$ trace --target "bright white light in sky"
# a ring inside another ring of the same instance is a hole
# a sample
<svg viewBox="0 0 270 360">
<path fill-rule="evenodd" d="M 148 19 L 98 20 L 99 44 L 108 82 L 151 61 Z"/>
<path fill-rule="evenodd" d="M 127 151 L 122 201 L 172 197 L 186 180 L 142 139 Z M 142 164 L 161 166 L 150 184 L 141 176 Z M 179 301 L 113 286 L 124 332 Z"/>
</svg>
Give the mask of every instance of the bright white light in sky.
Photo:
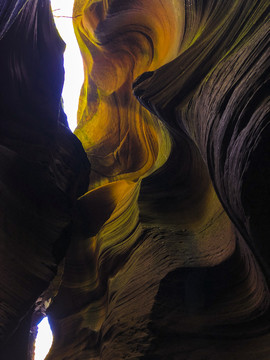
<svg viewBox="0 0 270 360">
<path fill-rule="evenodd" d="M 72 12 L 74 0 L 51 0 L 51 5 L 56 25 L 60 35 L 66 44 L 66 49 L 64 55 L 65 81 L 62 95 L 64 103 L 64 110 L 67 116 L 70 128 L 73 132 L 77 123 L 77 114 L 78 102 L 80 91 L 83 81 L 83 65 L 79 49 L 73 29 L 72 20 Z M 53 338 L 47 318 L 44 318 L 38 326 L 38 333 L 35 345 L 35 360 L 44 360 L 51 346 Z"/>
<path fill-rule="evenodd" d="M 72 20 L 72 13 L 74 0 L 51 0 L 51 9 L 52 7 L 55 22 L 60 35 L 66 44 L 66 49 L 64 55 L 65 79 L 64 87 L 62 95 L 64 102 L 64 110 L 67 115 L 69 125 L 72 131 L 75 129 L 77 122 L 77 116 L 78 100 L 83 80 L 83 67 L 82 60 L 79 49 L 73 29 Z"/>
<path fill-rule="evenodd" d="M 40 323 L 38 326 L 38 333 L 35 344 L 35 360 L 44 360 L 51 346 L 53 339 L 53 338 L 47 317 L 45 317 Z"/>
</svg>

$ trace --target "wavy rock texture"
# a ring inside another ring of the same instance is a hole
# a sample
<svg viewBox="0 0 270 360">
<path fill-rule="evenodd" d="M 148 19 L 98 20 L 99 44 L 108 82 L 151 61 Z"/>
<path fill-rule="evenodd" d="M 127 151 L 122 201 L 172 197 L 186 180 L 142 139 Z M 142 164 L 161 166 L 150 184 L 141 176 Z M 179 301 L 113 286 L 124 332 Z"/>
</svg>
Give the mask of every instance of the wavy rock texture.
<svg viewBox="0 0 270 360">
<path fill-rule="evenodd" d="M 51 22 L 47 1 L 31 0 L 16 21 L 9 22 L 5 12 L 0 13 L 3 24 L 0 62 L 6 78 L 1 91 L 1 123 L 14 118 L 1 145 L 5 150 L 1 153 L 3 173 L 3 204 L 1 251 L 4 278 L 1 283 L 1 317 L 5 320 L 2 333 L 11 336 L 1 355 L 6 359 L 26 359 L 28 333 L 35 300 L 34 326 L 47 302 L 51 301 L 48 313 L 54 336 L 53 346 L 46 360 L 135 359 L 171 360 L 270 359 L 269 280 L 269 230 L 267 224 L 269 212 L 269 6 L 266 0 L 213 1 L 140 0 L 74 1 L 74 26 L 84 62 L 85 78 L 79 103 L 77 135 L 91 163 L 90 181 L 88 163 L 78 141 L 64 126 L 65 118 L 60 105 L 62 78 L 62 44 L 56 34 L 48 36 Z M 23 37 L 15 59 L 22 57 L 24 66 L 10 66 L 16 41 L 14 33 Z M 53 147 L 43 146 L 40 153 L 32 150 L 48 141 Z M 33 54 L 40 57 L 40 67 L 31 62 Z M 26 32 L 34 38 L 27 44 Z M 17 352 L 11 345 L 15 341 L 19 344 Z M 18 10 L 22 2 L 16 1 L 13 6 Z M 36 22 L 40 33 L 30 26 Z M 50 158 L 44 165 L 42 154 Z M 29 56 L 23 57 L 25 48 L 29 50 Z"/>
<path fill-rule="evenodd" d="M 269 143 L 269 8 L 268 2 L 251 1 L 244 4 L 237 2 L 227 3 L 223 11 L 209 2 L 205 9 L 208 19 L 199 29 L 189 49 L 171 63 L 166 65 L 154 74 L 148 74 L 148 79 L 135 88 L 135 92 L 142 102 L 173 127 L 180 128 L 194 141 L 207 165 L 216 190 L 226 210 L 245 238 L 256 252 L 269 274 L 269 247 L 268 243 L 269 231 L 266 220 L 269 215 Z"/>
<path fill-rule="evenodd" d="M 48 313 L 54 334 L 54 344 L 46 360 L 77 359 L 178 359 L 270 359 L 268 264 L 267 239 L 269 235 L 267 224 L 268 213 L 269 175 L 267 129 L 269 123 L 268 88 L 269 62 L 268 31 L 269 7 L 266 1 L 229 1 L 225 3 L 213 1 L 120 1 L 76 1 L 74 8 L 74 26 L 84 61 L 85 79 L 81 94 L 76 134 L 81 141 L 92 165 L 89 195 L 107 188 L 115 207 L 111 216 L 96 236 L 73 239 L 66 258 L 65 269 L 59 291 Z M 150 112 L 137 103 L 131 93 L 132 82 L 143 73 L 133 86 L 135 94 Z"/>
<path fill-rule="evenodd" d="M 169 138 L 164 142 L 168 135 L 157 119 L 150 115 L 138 102 L 131 93 L 132 82 L 144 71 L 154 70 L 177 56 L 178 47 L 182 37 L 184 24 L 184 7 L 180 2 L 164 1 L 159 2 L 149 1 L 146 6 L 142 1 L 127 2 L 79 1 L 74 6 L 75 30 L 82 53 L 85 69 L 85 81 L 83 86 L 79 105 L 78 126 L 75 133 L 82 142 L 92 166 L 91 181 L 92 188 L 104 183 L 120 179 L 137 180 L 161 165 L 165 160 L 169 151 Z M 151 11 L 154 6 L 156 11 Z"/>
</svg>

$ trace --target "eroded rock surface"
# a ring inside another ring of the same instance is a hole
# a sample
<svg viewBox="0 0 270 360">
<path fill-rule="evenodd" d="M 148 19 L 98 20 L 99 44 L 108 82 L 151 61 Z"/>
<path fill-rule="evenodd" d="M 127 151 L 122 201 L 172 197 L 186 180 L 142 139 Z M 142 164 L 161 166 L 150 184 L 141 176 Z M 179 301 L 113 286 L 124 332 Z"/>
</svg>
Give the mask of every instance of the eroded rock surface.
<svg viewBox="0 0 270 360">
<path fill-rule="evenodd" d="M 227 2 L 226 6 L 209 1 L 180 3 L 172 1 L 149 2 L 135 1 L 87 2 L 77 1 L 74 10 L 74 23 L 85 66 L 85 82 L 82 90 L 76 131 L 93 166 L 93 176 L 90 181 L 90 188 L 94 189 L 105 183 L 126 179 L 129 184 L 119 200 L 115 210 L 98 235 L 85 241 L 85 256 L 71 251 L 67 257 L 65 274 L 58 294 L 50 310 L 50 318 L 56 336 L 54 345 L 48 359 L 175 359 L 252 359 L 256 357 L 267 360 L 269 356 L 269 291 L 266 283 L 268 254 L 259 255 L 259 244 L 264 242 L 262 237 L 250 239 L 245 194 L 250 192 L 252 166 L 250 153 L 254 155 L 254 164 L 261 160 L 260 171 L 265 172 L 264 185 L 259 191 L 269 191 L 268 156 L 256 158 L 255 143 L 261 139 L 262 146 L 266 147 L 268 116 L 266 83 L 269 46 L 266 42 L 269 8 L 266 2 Z M 141 71 L 143 75 L 133 84 L 135 94 L 148 111 L 135 102 L 131 94 L 131 86 Z M 266 201 L 265 192 L 252 211 L 261 212 L 262 197 Z M 262 139 L 252 135 L 264 131 Z M 260 199 L 252 191 L 252 199 Z M 269 236 L 266 226 L 264 236 Z"/>
<path fill-rule="evenodd" d="M 79 176 L 61 171 L 61 180 L 54 175 L 52 189 L 61 189 L 63 197 L 58 202 L 60 216 L 50 209 L 58 210 L 50 198 L 33 193 L 25 196 L 29 204 L 23 224 L 31 217 L 36 200 L 42 204 L 41 220 L 65 218 L 61 228 L 70 230 L 57 233 L 44 244 L 57 244 L 61 252 L 58 262 L 64 257 L 56 288 L 52 291 L 54 275 L 46 278 L 51 287 L 46 293 L 36 285 L 31 290 L 32 299 L 40 295 L 39 301 L 51 299 L 48 315 L 54 334 L 53 347 L 45 360 L 126 359 L 181 360 L 270 359 L 269 280 L 269 168 L 269 5 L 267 0 L 191 1 L 164 0 L 158 1 L 125 0 L 93 1 L 76 0 L 74 6 L 74 26 L 84 63 L 85 78 L 79 102 L 77 135 L 91 164 L 91 175 L 84 171 L 83 184 L 89 181 L 88 189 L 72 190 L 72 200 L 70 208 L 64 200 Z M 32 239 L 27 245 L 31 251 L 28 259 L 36 258 L 37 272 L 51 263 L 43 253 L 36 257 Z M 69 133 L 68 137 L 79 153 L 70 156 L 79 168 L 84 155 L 73 135 Z M 56 149 L 70 150 L 70 145 L 59 136 L 55 139 Z M 36 188 L 41 188 L 51 181 L 42 171 Z M 61 89 L 56 102 L 55 94 L 48 101 L 50 111 L 59 105 Z M 55 223 L 45 222 L 46 231 L 53 232 Z M 21 186 L 23 190 L 33 180 L 26 177 Z M 45 235 L 41 224 L 35 221 L 37 231 Z M 22 279 L 14 276 L 19 284 L 29 278 L 23 273 Z M 19 225 L 21 233 L 26 232 L 27 225 Z M 19 173 L 19 168 L 14 165 L 11 174 Z M 44 127 L 36 131 L 44 138 Z M 13 209 L 11 199 L 3 202 Z M 23 294 L 18 286 L 18 295 L 23 300 Z M 58 159 L 57 150 L 50 158 Z M 15 198 L 20 199 L 20 187 Z M 8 253 L 18 257 L 15 250 Z M 69 208 L 72 214 L 64 217 Z M 12 164 L 10 158 L 3 164 Z M 63 246 L 67 238 L 70 245 Z"/>
</svg>

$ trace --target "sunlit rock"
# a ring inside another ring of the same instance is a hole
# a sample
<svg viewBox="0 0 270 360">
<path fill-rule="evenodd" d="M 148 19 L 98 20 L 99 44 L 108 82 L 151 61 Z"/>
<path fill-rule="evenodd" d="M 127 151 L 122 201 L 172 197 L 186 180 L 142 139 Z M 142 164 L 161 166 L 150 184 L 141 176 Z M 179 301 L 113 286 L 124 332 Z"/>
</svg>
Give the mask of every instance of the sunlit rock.
<svg viewBox="0 0 270 360">
<path fill-rule="evenodd" d="M 166 160 L 170 146 L 169 136 L 159 121 L 141 106 L 132 94 L 131 90 L 133 81 L 144 72 L 154 70 L 177 56 L 179 44 L 182 37 L 184 25 L 184 7 L 182 3 L 169 1 L 132 2 L 76 1 L 74 7 L 74 26 L 83 57 L 85 72 L 85 78 L 79 103 L 78 126 L 75 133 L 82 142 L 92 166 L 91 187 L 95 187 L 99 184 L 124 178 L 135 181 L 161 165 Z"/>
<path fill-rule="evenodd" d="M 227 2 L 226 6 L 212 2 L 186 2 L 184 7 L 173 1 L 150 2 L 132 1 L 87 2 L 76 1 L 74 11 L 74 23 L 85 66 L 85 77 L 79 108 L 77 133 L 92 164 L 90 189 L 98 189 L 101 184 L 111 183 L 113 187 L 122 179 L 129 182 L 116 199 L 116 208 L 97 236 L 82 241 L 79 252 L 71 248 L 66 260 L 66 266 L 59 292 L 49 311 L 50 319 L 55 335 L 55 341 L 48 359 L 55 360 L 67 356 L 71 359 L 227 359 L 234 356 L 238 359 L 253 359 L 254 355 L 266 360 L 270 355 L 268 326 L 269 290 L 261 267 L 263 263 L 248 238 L 227 204 L 235 201 L 250 180 L 241 179 L 238 193 L 230 186 L 223 196 L 221 183 L 227 179 L 237 184 L 236 170 L 221 171 L 217 181 L 212 163 L 223 162 L 222 151 L 227 152 L 228 140 L 234 143 L 233 133 L 228 130 L 237 124 L 235 115 L 223 108 L 236 83 L 246 76 L 242 91 L 244 99 L 249 100 L 253 83 L 262 89 L 266 68 L 265 45 L 261 47 L 250 37 L 264 39 L 266 35 L 266 21 L 269 11 L 266 1 L 258 8 L 255 2 Z M 227 136 L 225 143 L 212 126 L 209 119 L 216 122 Z M 258 56 L 256 65 L 243 63 L 249 59 L 249 53 Z M 131 93 L 132 82 L 135 94 L 149 112 L 136 103 Z M 260 99 L 252 100 L 254 110 L 260 107 Z M 253 80 L 245 69 L 246 65 L 254 70 Z M 241 112 L 242 108 L 236 97 L 234 101 L 237 111 Z M 248 152 L 248 145 L 244 140 L 243 158 Z M 210 147 L 211 141 L 216 145 L 217 153 Z M 269 175 L 264 180 L 269 186 Z M 144 73 L 135 83 L 135 77 Z M 229 155 L 232 161 L 239 159 Z"/>
<path fill-rule="evenodd" d="M 16 297 L 7 299 L 7 307 L 21 312 L 14 319 L 18 322 L 36 301 L 34 319 L 38 318 L 40 312 L 47 312 L 54 337 L 47 360 L 124 359 L 182 360 L 223 359 L 268 360 L 270 355 L 269 312 L 269 232 L 267 220 L 269 216 L 269 6 L 268 1 L 238 0 L 218 1 L 130 0 L 92 1 L 76 0 L 74 7 L 74 26 L 84 63 L 85 78 L 79 103 L 77 135 L 91 163 L 90 181 L 85 154 L 72 134 L 54 137 L 57 152 L 49 152 L 56 170 L 49 179 L 46 170 L 30 174 L 8 154 L 13 150 L 29 162 L 36 160 L 37 153 L 17 142 L 5 152 L 2 167 L 8 176 L 3 194 L 16 194 L 4 199 L 3 203 L 11 216 L 2 218 L 2 229 L 9 229 L 14 207 L 25 214 L 21 223 L 15 215 L 15 233 L 9 251 L 2 252 L 7 293 L 13 280 L 17 290 Z M 19 105 L 34 115 L 37 109 L 47 109 L 45 121 L 60 108 L 60 122 L 66 122 L 60 105 L 61 73 L 55 72 L 58 78 L 50 76 L 37 77 L 48 95 L 46 105 L 42 107 L 39 96 L 35 97 L 32 82 L 28 82 L 35 106 L 26 107 L 25 96 L 18 96 Z M 27 332 L 32 318 L 28 315 L 22 324 L 28 323 L 18 338 L 22 347 L 27 345 Z M 82 179 L 62 163 L 84 168 Z M 56 83 L 57 93 L 47 92 L 53 78 Z M 38 3 L 33 0 L 25 10 L 26 15 L 32 14 L 31 6 Z M 10 51 L 7 31 L 2 43 Z M 36 133 L 43 139 L 45 128 L 38 127 Z M 37 230 L 32 237 L 27 237 L 29 227 Z M 53 120 L 45 129 L 58 129 Z M 59 256 L 49 251 L 56 243 Z M 10 69 L 5 57 L 1 57 L 1 64 Z M 36 234 L 45 239 L 39 248 Z M 19 265 L 26 269 L 14 274 L 10 269 L 20 270 Z M 46 282 L 40 286 L 39 279 L 43 274 Z M 24 176 L 20 182 L 15 179 L 21 172 Z M 3 316 L 8 313 L 6 307 L 1 307 Z M 33 191 L 25 191 L 34 182 Z M 2 88 L 3 98 L 10 99 Z M 5 348 L 11 353 L 11 342 Z M 3 236 L 3 249 L 8 243 Z M 7 320 L 6 329 L 13 323 Z M 51 54 L 50 47 L 43 54 Z M 30 71 L 31 80 L 36 71 Z"/>
</svg>

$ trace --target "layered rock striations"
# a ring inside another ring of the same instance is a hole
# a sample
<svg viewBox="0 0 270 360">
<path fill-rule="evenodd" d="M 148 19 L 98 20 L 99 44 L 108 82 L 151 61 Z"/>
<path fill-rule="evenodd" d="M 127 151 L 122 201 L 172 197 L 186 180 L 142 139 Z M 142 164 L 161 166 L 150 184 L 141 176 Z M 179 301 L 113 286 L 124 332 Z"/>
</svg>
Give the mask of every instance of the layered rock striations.
<svg viewBox="0 0 270 360">
<path fill-rule="evenodd" d="M 21 44 L 36 56 L 45 55 L 51 66 L 32 67 L 22 84 L 20 76 L 6 80 L 6 84 L 17 84 L 30 92 L 15 92 L 17 109 L 10 100 L 9 112 L 1 102 L 2 119 L 17 119 L 18 108 L 31 115 L 36 122 L 17 121 L 8 131 L 16 131 L 11 145 L 11 134 L 3 140 L 3 145 L 20 156 L 31 168 L 7 156 L 1 166 L 6 177 L 2 203 L 7 211 L 1 226 L 7 234 L 1 241 L 5 277 L 1 285 L 1 305 L 6 293 L 13 293 L 14 285 L 18 292 L 6 300 L 7 305 L 1 306 L 2 318 L 17 309 L 16 322 L 28 322 L 26 315 L 36 301 L 35 324 L 39 316 L 39 307 L 51 303 L 47 311 L 54 335 L 53 346 L 45 360 L 128 359 L 175 359 L 179 360 L 252 359 L 268 360 L 270 356 L 269 283 L 269 139 L 269 5 L 267 1 L 242 0 L 221 2 L 214 1 L 136 0 L 87 1 L 76 0 L 74 6 L 74 27 L 83 58 L 85 78 L 80 97 L 76 135 L 82 144 L 67 130 L 60 102 L 62 45 L 53 28 L 53 37 L 44 36 L 51 22 L 47 2 L 32 0 L 25 6 L 21 18 L 41 14 L 39 26 L 41 37 L 22 20 L 3 30 L 1 67 L 14 70 L 7 56 L 12 51 L 12 29 L 22 25 L 22 35 L 27 29 L 40 49 L 33 52 L 27 42 Z M 10 319 L 2 332 L 21 340 L 22 346 L 27 346 L 27 326 L 21 331 Z M 45 166 L 34 147 L 36 136 L 39 145 L 48 140 L 47 131 L 53 148 L 42 146 L 41 154 L 51 154 Z M 14 236 L 8 232 L 10 221 L 19 208 L 25 217 L 14 217 Z M 46 107 L 38 94 L 33 88 L 44 89 Z M 0 18 L 3 24 L 7 24 L 7 16 Z M 89 178 L 89 167 L 85 154 L 92 165 Z M 3 91 L 3 99 L 12 99 Z M 24 270 L 20 269 L 19 252 Z M 35 101 L 28 102 L 30 93 Z M 24 61 L 27 70 L 29 56 Z M 11 351 L 9 342 L 4 347 Z"/>
<path fill-rule="evenodd" d="M 256 157 L 255 150 L 235 143 L 233 133 L 239 133 L 238 114 L 252 117 L 251 111 L 264 113 L 262 129 L 267 125 L 266 87 L 267 43 L 253 40 L 266 39 L 269 9 L 266 2 L 236 2 L 223 5 L 208 1 L 199 3 L 164 1 L 153 4 L 138 1 L 78 2 L 74 6 L 74 24 L 85 65 L 85 80 L 81 95 L 76 133 L 83 145 L 92 165 L 89 189 L 96 189 L 107 183 L 116 184 L 124 180 L 128 183 L 118 199 L 116 209 L 96 237 L 86 239 L 84 256 L 71 250 L 66 260 L 66 268 L 58 295 L 49 311 L 51 323 L 56 337 L 48 359 L 188 359 L 248 359 L 269 357 L 269 292 L 266 279 L 267 268 L 258 247 L 252 243 L 263 241 L 261 237 L 252 240 L 247 236 L 249 216 L 244 214 L 246 224 L 240 223 L 229 206 L 229 202 L 238 204 L 238 217 L 243 216 L 241 192 L 252 180 L 248 180 L 250 171 L 240 178 L 234 166 L 239 166 L 239 172 L 250 160 L 249 151 Z M 235 109 L 230 105 L 226 111 L 228 96 L 235 88 L 235 82 L 245 75 L 241 97 L 233 96 Z M 224 152 L 235 165 L 220 171 L 218 181 L 214 176 L 222 166 L 224 158 L 213 150 L 213 142 L 218 152 Z M 242 135 L 243 145 L 252 142 L 247 130 L 255 127 L 255 117 Z M 259 167 L 265 174 L 265 191 L 269 191 L 269 180 L 266 159 Z M 141 76 L 134 84 L 135 94 L 148 111 L 135 102 L 131 94 L 131 86 L 141 71 Z M 209 120 L 216 121 L 220 128 L 216 132 Z M 211 164 L 217 161 L 221 162 L 215 173 Z M 260 101 L 254 92 L 264 89 Z M 257 204 L 254 211 L 262 212 L 261 205 Z M 244 160 L 237 158 L 237 148 Z M 252 103 L 248 113 L 243 109 Z M 220 134 L 227 134 L 224 141 Z M 227 149 L 230 141 L 230 155 Z"/>
</svg>

